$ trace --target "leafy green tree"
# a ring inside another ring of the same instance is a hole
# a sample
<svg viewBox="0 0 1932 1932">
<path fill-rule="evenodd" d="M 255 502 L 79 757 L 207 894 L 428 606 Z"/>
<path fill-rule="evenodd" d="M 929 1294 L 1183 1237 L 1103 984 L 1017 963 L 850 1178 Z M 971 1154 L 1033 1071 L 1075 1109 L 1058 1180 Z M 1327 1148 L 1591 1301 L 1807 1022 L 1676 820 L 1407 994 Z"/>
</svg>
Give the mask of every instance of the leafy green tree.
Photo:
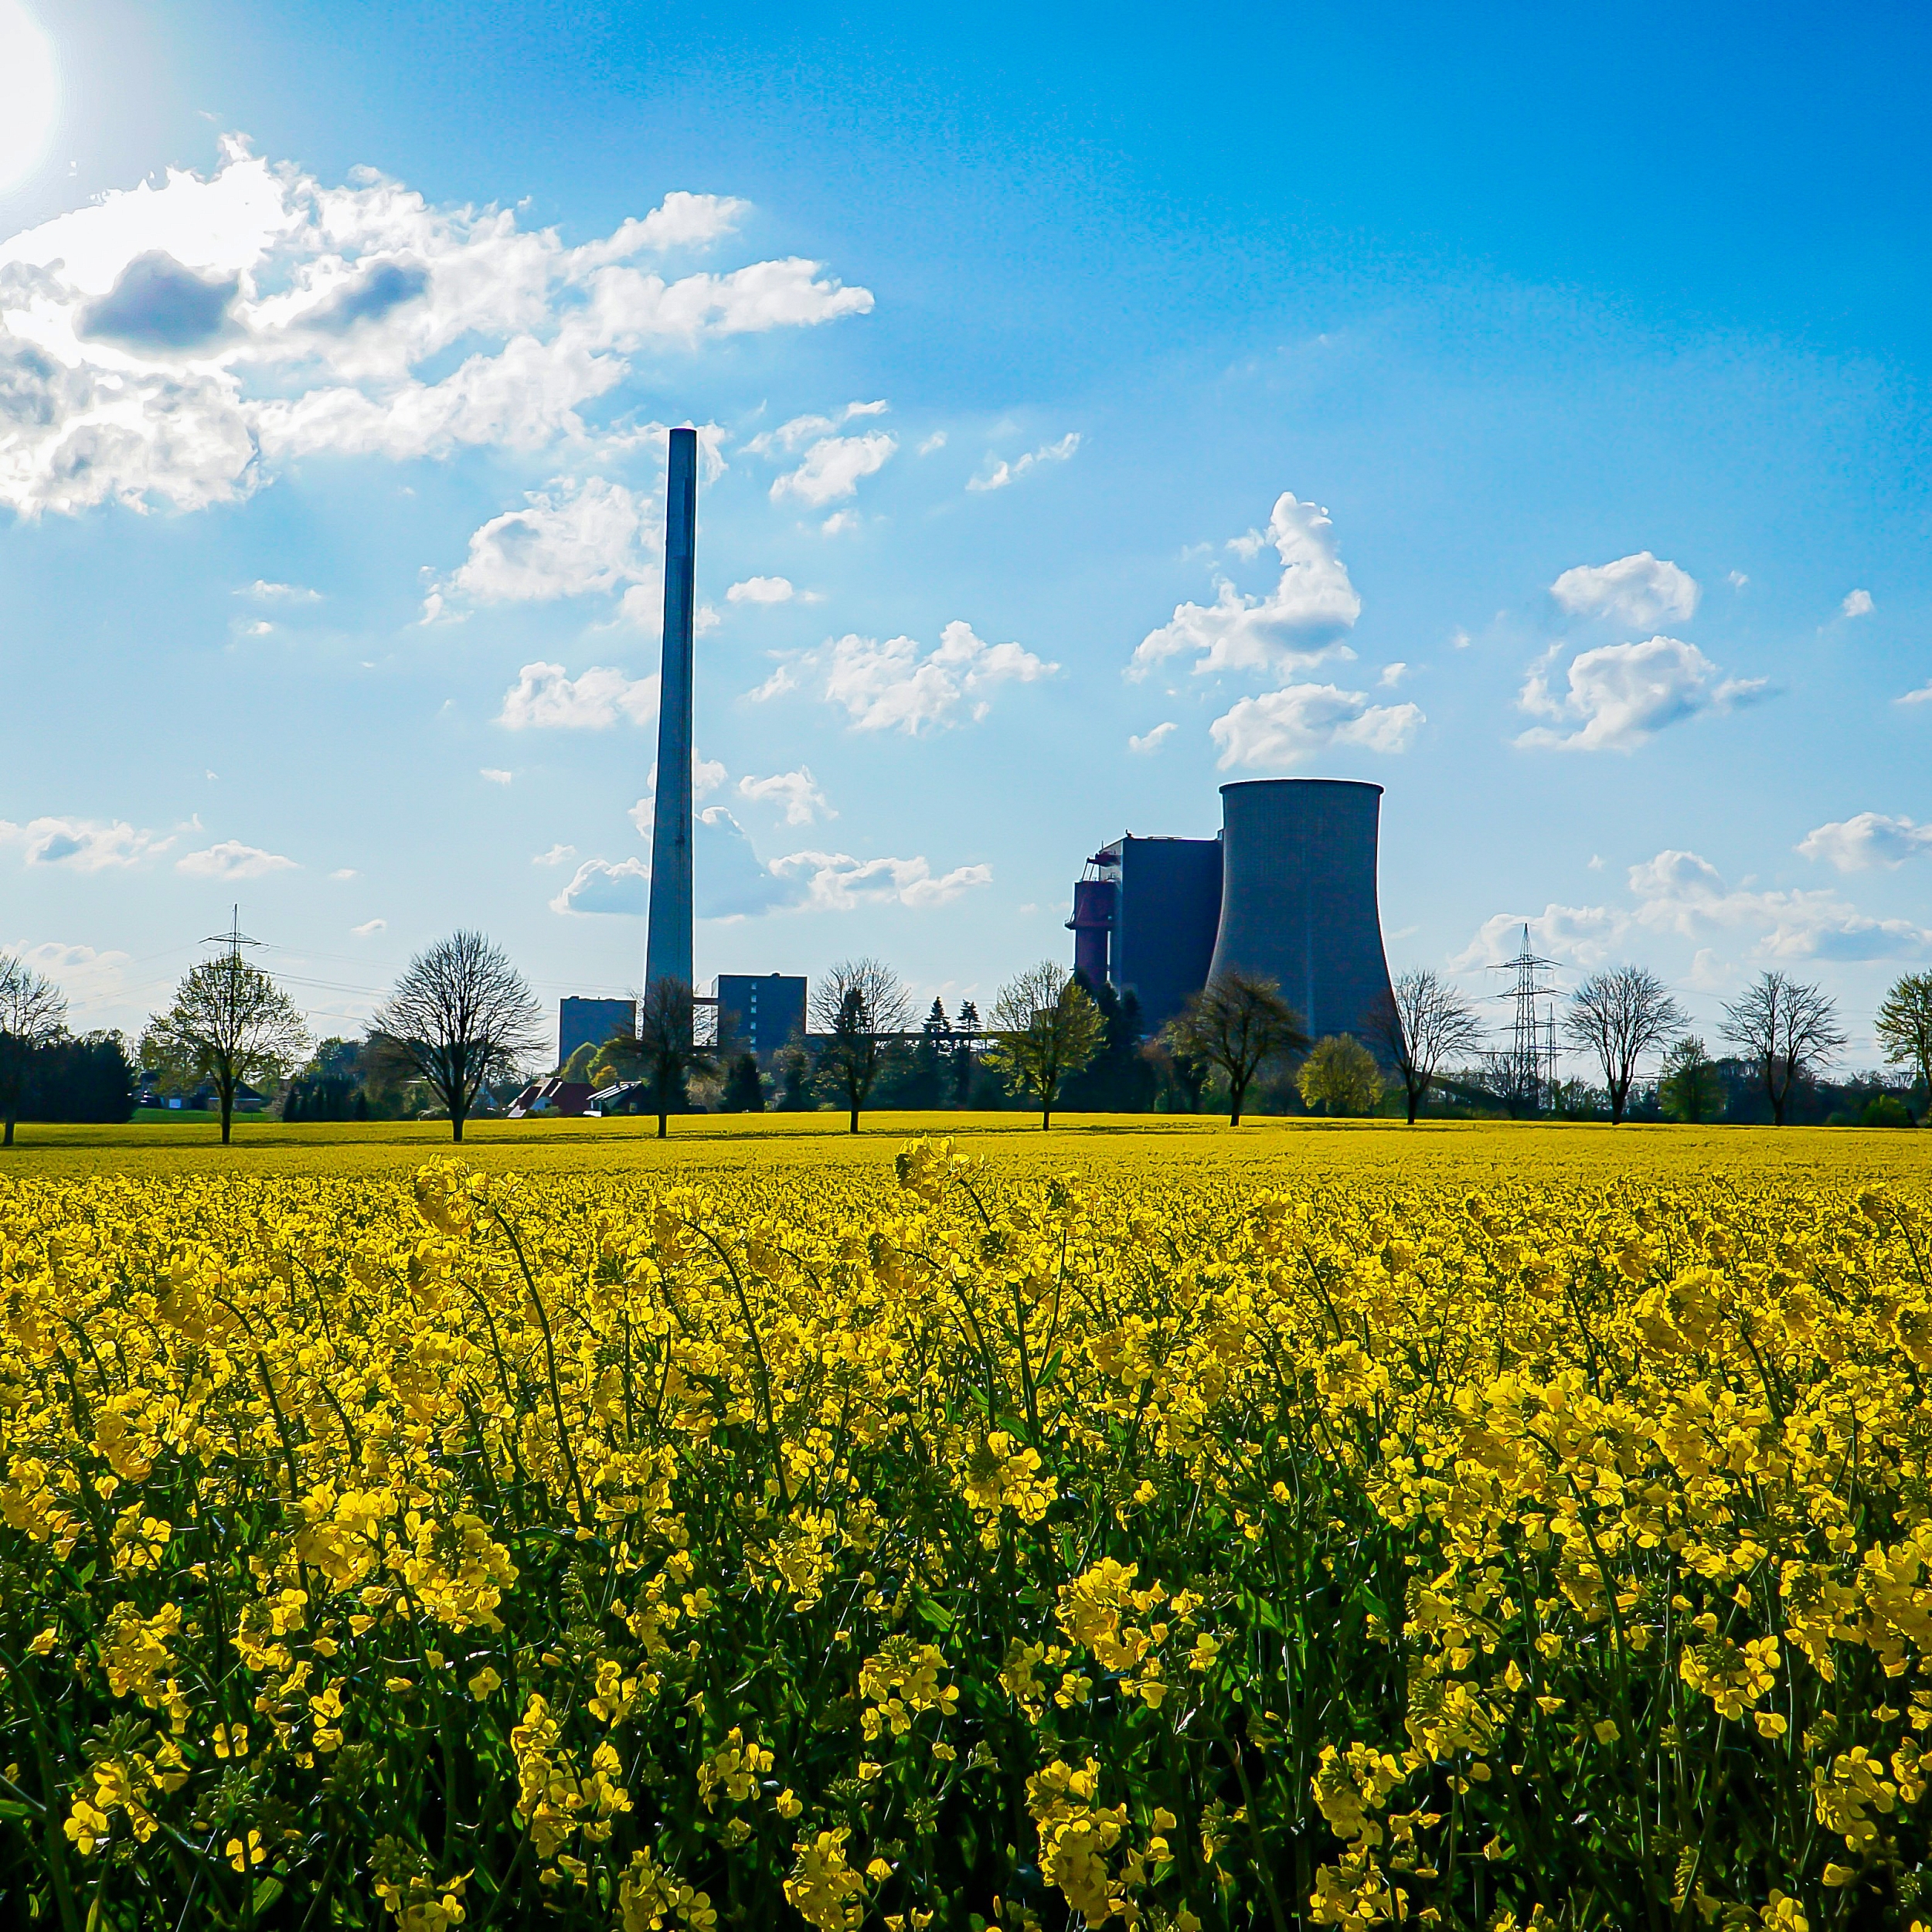
<svg viewBox="0 0 1932 1932">
<path fill-rule="evenodd" d="M 566 1081 L 579 1083 L 588 1083 L 591 1078 L 591 1070 L 599 1049 L 596 1043 L 587 1041 L 579 1045 L 560 1070 L 558 1077 Z"/>
<path fill-rule="evenodd" d="M 979 1052 L 977 1043 L 981 1032 L 980 1018 L 975 1002 L 969 999 L 961 1004 L 956 1023 L 952 1071 L 954 1106 L 962 1109 L 970 1107 Z"/>
<path fill-rule="evenodd" d="M 1709 1058 L 1702 1039 L 1689 1035 L 1676 1040 L 1665 1055 L 1658 1090 L 1659 1106 L 1668 1119 L 1692 1124 L 1715 1120 L 1723 1110 L 1726 1094 L 1720 1070 Z"/>
<path fill-rule="evenodd" d="M 1372 1053 L 1351 1035 L 1325 1036 L 1311 1049 L 1299 1071 L 1297 1083 L 1304 1103 L 1336 1116 L 1359 1116 L 1371 1114 L 1382 1099 L 1383 1081 Z"/>
<path fill-rule="evenodd" d="M 179 1082 L 202 1079 L 213 1084 L 219 1100 L 222 1144 L 230 1143 L 234 1095 L 244 1083 L 277 1082 L 306 1056 L 311 1043 L 305 1026 L 291 999 L 270 975 L 233 951 L 196 965 L 181 980 L 168 1011 L 151 1019 L 140 1048 L 143 1066 L 158 1066 Z"/>
<path fill-rule="evenodd" d="M 60 989 L 13 955 L 0 954 L 0 1117 L 5 1120 L 0 1145 L 12 1146 L 19 1108 L 33 1063 L 63 1032 L 67 1004 Z"/>
<path fill-rule="evenodd" d="M 1176 1046 L 1165 1031 L 1141 1043 L 1138 1055 L 1151 1077 L 1156 1090 L 1157 1104 L 1165 1111 L 1197 1114 L 1201 1111 L 1203 1094 L 1213 1070 L 1209 1063 Z"/>
<path fill-rule="evenodd" d="M 809 1106 L 811 1070 L 810 1057 L 804 1046 L 794 1039 L 774 1056 L 774 1072 L 777 1090 L 777 1103 L 779 1111 L 805 1111 Z"/>
<path fill-rule="evenodd" d="M 732 1056 L 727 1066 L 720 1105 L 723 1111 L 733 1113 L 764 1112 L 765 1107 L 764 1090 L 756 1056 L 747 1050 Z"/>
<path fill-rule="evenodd" d="M 859 1115 L 887 1063 L 893 1036 L 906 1030 L 910 1016 L 910 998 L 904 985 L 891 968 L 873 957 L 838 961 L 811 988 L 811 1016 L 818 1031 L 816 1073 L 821 1089 L 845 1103 L 852 1134 L 858 1133 Z"/>
<path fill-rule="evenodd" d="M 1885 1050 L 1887 1063 L 1910 1066 L 1932 1102 L 1932 972 L 1906 975 L 1894 984 L 1879 1006 L 1875 1024 L 1876 1037 Z"/>
<path fill-rule="evenodd" d="M 1229 1083 L 1230 1125 L 1238 1125 L 1245 1097 L 1257 1073 L 1268 1063 L 1304 1048 L 1310 1043 L 1301 1016 L 1281 997 L 1278 983 L 1270 978 L 1233 971 L 1219 976 L 1192 998 L 1165 1030 L 1172 1049 L 1219 1070 Z"/>
<path fill-rule="evenodd" d="M 1066 968 L 1049 960 L 1036 965 L 1002 989 L 995 1005 L 992 1043 L 985 1055 L 988 1063 L 1037 1101 L 1041 1108 L 1043 1131 L 1050 1127 L 1050 1115 L 1063 1080 L 1087 1064 L 1100 1049 L 1105 1028 L 1098 1006 Z"/>
</svg>

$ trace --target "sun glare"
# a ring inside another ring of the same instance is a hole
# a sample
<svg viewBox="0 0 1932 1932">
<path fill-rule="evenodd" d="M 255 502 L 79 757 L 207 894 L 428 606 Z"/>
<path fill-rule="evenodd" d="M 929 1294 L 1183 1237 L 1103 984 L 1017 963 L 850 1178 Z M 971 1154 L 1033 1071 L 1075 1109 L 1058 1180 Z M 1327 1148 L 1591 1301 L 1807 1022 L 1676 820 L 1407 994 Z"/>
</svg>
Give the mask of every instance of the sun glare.
<svg viewBox="0 0 1932 1932">
<path fill-rule="evenodd" d="M 57 100 L 57 76 L 52 46 L 37 20 L 16 0 L 0 0 L 0 189 L 9 186 L 28 173 L 41 156 L 53 126 Z"/>
</svg>

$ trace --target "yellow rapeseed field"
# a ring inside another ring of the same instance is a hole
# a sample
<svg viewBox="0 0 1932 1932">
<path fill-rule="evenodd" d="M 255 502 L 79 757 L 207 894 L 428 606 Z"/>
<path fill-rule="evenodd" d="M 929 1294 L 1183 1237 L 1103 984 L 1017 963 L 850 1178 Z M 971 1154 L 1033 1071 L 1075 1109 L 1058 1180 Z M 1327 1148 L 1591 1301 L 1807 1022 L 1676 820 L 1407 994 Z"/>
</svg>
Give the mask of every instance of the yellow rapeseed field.
<svg viewBox="0 0 1932 1932">
<path fill-rule="evenodd" d="M 413 1129 L 243 1130 L 226 1153 L 185 1129 L 40 1131 L 0 1172 L 0 1906 L 64 1932 L 195 1926 L 865 1927 L 1911 1927 L 1932 1839 L 1932 1216 L 1917 1134 L 1074 1122 L 1050 1136 L 971 1117 L 948 1139 L 843 1135 L 821 1117 L 678 1125 L 664 1148 L 628 1129 L 485 1130 L 454 1159 Z"/>
</svg>

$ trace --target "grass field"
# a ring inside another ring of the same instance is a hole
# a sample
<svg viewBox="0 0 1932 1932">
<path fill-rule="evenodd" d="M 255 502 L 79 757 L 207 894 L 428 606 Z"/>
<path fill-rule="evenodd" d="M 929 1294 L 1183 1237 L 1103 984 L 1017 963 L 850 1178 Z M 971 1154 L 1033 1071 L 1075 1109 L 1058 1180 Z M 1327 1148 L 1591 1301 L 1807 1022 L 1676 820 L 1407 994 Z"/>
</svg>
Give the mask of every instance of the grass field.
<svg viewBox="0 0 1932 1932">
<path fill-rule="evenodd" d="M 485 1124 L 452 1158 L 446 1128 L 242 1123 L 229 1149 L 198 1125 L 30 1128 L 0 1163 L 0 1906 L 64 1932 L 315 1926 L 961 1932 L 1278 1932 L 1306 1926 L 1824 1931 L 1932 1923 L 1932 1199 L 1916 1133 L 1070 1117 L 1044 1135 L 1023 1116 L 808 1115 L 628 1122 Z"/>
<path fill-rule="evenodd" d="M 886 1165 L 907 1138 L 937 1133 L 1016 1173 L 1040 1162 L 1101 1176 L 1209 1168 L 1264 1182 L 1300 1172 L 1444 1178 L 1461 1173 L 1609 1178 L 1621 1172 L 1685 1180 L 1718 1171 L 1846 1179 L 1861 1175 L 1908 1179 L 1932 1168 L 1932 1135 L 1892 1130 L 1442 1122 L 1252 1117 L 1235 1129 L 1214 1117 L 1060 1114 L 1044 1134 L 1035 1116 L 1015 1113 L 869 1113 L 854 1138 L 838 1113 L 675 1116 L 667 1141 L 658 1141 L 653 1120 L 473 1121 L 455 1151 L 444 1122 L 290 1124 L 238 1117 L 227 1151 L 216 1127 L 183 1119 L 105 1126 L 23 1125 L 0 1173 L 68 1177 L 101 1172 L 339 1177 L 402 1174 L 453 1151 L 484 1172 L 647 1175 L 840 1165 Z"/>
</svg>

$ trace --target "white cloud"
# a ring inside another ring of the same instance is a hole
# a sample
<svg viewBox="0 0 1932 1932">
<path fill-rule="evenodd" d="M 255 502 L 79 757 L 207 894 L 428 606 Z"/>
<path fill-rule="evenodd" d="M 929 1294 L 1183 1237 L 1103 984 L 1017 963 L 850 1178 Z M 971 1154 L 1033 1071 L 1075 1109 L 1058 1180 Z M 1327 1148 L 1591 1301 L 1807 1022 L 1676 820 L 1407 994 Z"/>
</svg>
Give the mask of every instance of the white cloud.
<svg viewBox="0 0 1932 1932">
<path fill-rule="evenodd" d="M 76 818 L 51 816 L 36 818 L 22 826 L 0 819 L 0 843 L 22 847 L 24 862 L 29 865 L 66 864 L 76 871 L 89 872 L 130 866 L 168 850 L 174 838 L 157 839 L 151 832 L 135 829 L 124 821 L 101 822 Z"/>
<path fill-rule="evenodd" d="M 1393 689 L 1398 686 L 1403 678 L 1410 673 L 1411 667 L 1403 661 L 1394 661 L 1383 666 L 1377 680 L 1379 688 Z"/>
<path fill-rule="evenodd" d="M 1628 870 L 1629 906 L 1573 907 L 1552 903 L 1529 922 L 1534 949 L 1586 968 L 1600 965 L 1663 932 L 1700 947 L 1696 972 L 1700 985 L 1717 983 L 1714 951 L 1706 942 L 1727 934 L 1746 940 L 1754 957 L 1777 961 L 1921 959 L 1932 954 L 1932 932 L 1903 920 L 1872 920 L 1830 890 L 1780 892 L 1729 887 L 1716 867 L 1692 851 L 1668 848 Z M 1457 970 L 1496 962 L 1514 954 L 1524 920 L 1521 913 L 1498 914 L 1485 923 L 1464 951 L 1450 962 Z"/>
<path fill-rule="evenodd" d="M 654 718 L 658 709 L 659 678 L 655 675 L 634 680 L 615 668 L 592 666 L 573 680 L 560 665 L 535 662 L 522 667 L 517 683 L 506 692 L 498 723 L 510 729 L 606 729 L 623 719 L 641 726 Z"/>
<path fill-rule="evenodd" d="M 438 590 L 438 594 L 458 594 L 475 603 L 546 600 L 614 589 L 645 576 L 662 543 L 647 495 L 594 475 L 581 484 L 561 478 L 545 492 L 529 493 L 525 509 L 502 513 L 471 534 L 467 560 Z"/>
<path fill-rule="evenodd" d="M 1727 573 L 1727 580 L 1735 590 L 1740 590 L 1749 584 L 1750 579 L 1747 574 L 1736 570 L 1733 570 Z"/>
<path fill-rule="evenodd" d="M 1646 550 L 1599 566 L 1577 566 L 1563 573 L 1550 587 L 1552 595 L 1560 607 L 1572 616 L 1610 617 L 1638 627 L 1648 627 L 1667 621 L 1686 621 L 1696 613 L 1701 592 L 1696 580 L 1673 563 L 1660 560 Z"/>
<path fill-rule="evenodd" d="M 1163 721 L 1142 736 L 1129 736 L 1128 749 L 1134 753 L 1145 755 L 1155 753 L 1177 728 L 1175 721 Z"/>
<path fill-rule="evenodd" d="M 879 858 L 862 861 L 846 854 L 801 851 L 773 860 L 769 870 L 780 879 L 791 882 L 799 892 L 796 903 L 809 910 L 848 911 L 865 903 L 896 903 L 917 910 L 948 904 L 966 892 L 992 883 L 992 869 L 983 864 L 963 866 L 936 878 L 926 858 Z"/>
<path fill-rule="evenodd" d="M 947 434 L 944 429 L 935 431 L 917 444 L 916 454 L 922 457 L 932 454 L 945 447 L 947 441 Z"/>
<path fill-rule="evenodd" d="M 549 902 L 550 910 L 559 913 L 641 915 L 646 911 L 648 868 L 643 861 L 633 858 L 614 863 L 596 859 L 583 861 L 563 890 Z"/>
<path fill-rule="evenodd" d="M 1464 628 L 1458 627 L 1451 634 L 1451 642 L 1453 648 L 1461 651 L 1468 649 L 1473 641 L 1471 634 Z"/>
<path fill-rule="evenodd" d="M 175 870 L 191 876 L 230 881 L 258 879 L 282 870 L 298 869 L 297 862 L 285 856 L 228 839 L 202 850 L 185 854 L 176 862 Z"/>
<path fill-rule="evenodd" d="M 867 313 L 873 298 L 795 257 L 667 279 L 638 260 L 655 250 L 692 246 L 726 233 L 743 209 L 726 198 L 678 195 L 601 240 L 567 248 L 553 230 L 522 230 L 511 209 L 438 206 L 369 168 L 331 188 L 290 165 L 274 166 L 231 138 L 209 176 L 171 170 L 162 185 L 115 192 L 0 243 L 0 386 L 13 430 L 0 447 L 0 502 L 29 517 L 112 501 L 191 509 L 247 494 L 286 462 L 314 452 L 382 454 L 401 461 L 474 444 L 529 451 L 588 434 L 580 410 L 628 379 L 632 354 Z"/>
<path fill-rule="evenodd" d="M 339 868 L 331 872 L 328 876 L 332 882 L 346 882 L 356 879 L 359 875 L 357 870 L 352 868 Z"/>
<path fill-rule="evenodd" d="M 258 637 L 272 634 L 275 627 L 266 620 L 257 620 L 247 624 L 243 628 L 243 634 Z"/>
<path fill-rule="evenodd" d="M 1630 925 L 1629 915 L 1606 907 L 1567 906 L 1552 903 L 1539 916 L 1510 913 L 1493 915 L 1480 926 L 1468 946 L 1449 961 L 1451 969 L 1460 972 L 1502 963 L 1520 951 L 1524 925 L 1528 924 L 1532 951 L 1589 968 L 1606 963 Z"/>
<path fill-rule="evenodd" d="M 1727 887 L 1716 869 L 1694 852 L 1668 849 L 1631 869 L 1629 880 L 1639 925 L 1695 940 L 1723 928 L 1753 932 L 1758 954 L 1774 958 L 1850 961 L 1922 957 L 1932 944 L 1932 934 L 1905 920 L 1869 919 L 1830 890 L 1765 892 Z"/>
<path fill-rule="evenodd" d="M 512 784 L 514 774 L 512 771 L 499 768 L 485 768 L 479 769 L 479 776 L 488 783 L 505 787 Z"/>
<path fill-rule="evenodd" d="M 814 509 L 855 496 L 859 481 L 883 468 L 898 448 L 897 439 L 889 432 L 877 431 L 853 437 L 828 437 L 811 445 L 798 468 L 777 477 L 770 486 L 770 500 L 777 503 L 790 495 Z"/>
<path fill-rule="evenodd" d="M 1555 648 L 1529 672 L 1519 696 L 1520 707 L 1529 713 L 1577 726 L 1572 732 L 1537 726 L 1518 736 L 1519 745 L 1566 750 L 1632 751 L 1667 726 L 1705 712 L 1723 713 L 1762 697 L 1769 689 L 1766 680 L 1723 679 L 1715 665 L 1692 645 L 1660 634 L 1642 642 L 1600 647 L 1580 653 L 1567 668 L 1567 690 L 1560 696 L 1551 690 L 1550 674 L 1561 647 Z"/>
<path fill-rule="evenodd" d="M 557 842 L 545 852 L 533 856 L 531 862 L 535 865 L 552 866 L 566 862 L 577 855 L 577 848 L 569 845 Z"/>
<path fill-rule="evenodd" d="M 1078 432 L 1070 432 L 1056 442 L 1022 455 L 1010 464 L 1002 460 L 996 461 L 988 454 L 989 468 L 985 474 L 969 479 L 966 487 L 971 492 L 988 492 L 1002 488 L 1040 464 L 1068 461 L 1080 446 L 1081 438 Z"/>
<path fill-rule="evenodd" d="M 824 519 L 820 526 L 821 534 L 828 538 L 859 527 L 859 519 L 855 511 L 848 509 L 836 512 Z"/>
<path fill-rule="evenodd" d="M 1873 600 L 1869 592 L 1863 589 L 1853 589 L 1843 598 L 1841 606 L 1842 614 L 1848 619 L 1871 614 L 1875 607 Z"/>
<path fill-rule="evenodd" d="M 740 778 L 736 788 L 740 796 L 750 801 L 770 804 L 782 808 L 786 824 L 798 825 L 810 825 L 820 817 L 828 818 L 837 816 L 807 767 L 763 778 L 748 776 Z"/>
<path fill-rule="evenodd" d="M 825 666 L 824 697 L 845 707 L 855 728 L 866 730 L 900 729 L 913 736 L 923 728 L 950 724 L 961 703 L 972 699 L 971 715 L 976 720 L 985 716 L 989 705 L 985 694 L 1006 682 L 1032 682 L 1060 668 L 1013 642 L 991 645 L 976 636 L 968 623 L 956 620 L 944 627 L 938 647 L 926 654 L 914 640 L 903 635 L 882 643 L 850 634 L 810 655 Z"/>
<path fill-rule="evenodd" d="M 1880 867 L 1895 868 L 1932 845 L 1932 824 L 1916 824 L 1911 818 L 1865 812 L 1845 821 L 1826 823 L 1811 830 L 1794 849 L 1809 859 L 1827 861 L 1842 873 Z"/>
<path fill-rule="evenodd" d="M 121 1002 L 125 990 L 126 968 L 133 962 L 127 952 L 53 941 L 0 944 L 0 951 L 19 959 L 33 971 L 56 985 L 68 1000 L 70 1025 Z"/>
<path fill-rule="evenodd" d="M 588 266 L 623 260 L 635 253 L 706 246 L 735 230 L 751 209 L 750 203 L 735 198 L 675 191 L 642 219 L 627 218 L 607 242 L 590 244 L 580 252 Z"/>
<path fill-rule="evenodd" d="M 760 685 L 747 695 L 751 702 L 764 702 L 798 689 L 798 681 L 792 664 L 781 662 Z"/>
<path fill-rule="evenodd" d="M 791 601 L 795 594 L 791 582 L 782 576 L 756 576 L 731 585 L 726 593 L 728 603 L 745 603 L 766 606 Z"/>
<path fill-rule="evenodd" d="M 889 405 L 884 400 L 868 402 L 857 401 L 849 403 L 835 415 L 803 414 L 750 439 L 743 447 L 747 454 L 770 457 L 775 453 L 791 455 L 805 444 L 829 435 L 853 418 L 873 417 L 886 413 Z"/>
<path fill-rule="evenodd" d="M 311 603 L 321 601 L 321 594 L 314 590 L 288 583 L 258 580 L 247 586 L 236 589 L 233 594 L 265 602 Z"/>
<path fill-rule="evenodd" d="M 1284 566 L 1277 585 L 1264 598 L 1245 595 L 1226 578 L 1218 581 L 1216 603 L 1206 607 L 1189 601 L 1178 606 L 1168 623 L 1148 634 L 1134 651 L 1128 675 L 1141 678 L 1162 659 L 1192 651 L 1197 654 L 1196 673 L 1242 668 L 1281 672 L 1311 665 L 1329 655 L 1352 656 L 1341 639 L 1359 617 L 1361 603 L 1337 552 L 1332 525 L 1325 512 L 1284 492 L 1275 504 L 1267 534 L 1253 531 L 1234 545 L 1251 556 L 1266 542 L 1273 543 Z"/>
<path fill-rule="evenodd" d="M 1414 703 L 1378 706 L 1363 692 L 1345 691 L 1330 685 L 1302 684 L 1240 700 L 1210 726 L 1210 735 L 1222 748 L 1219 767 L 1281 767 L 1298 764 L 1335 747 L 1353 747 L 1385 753 L 1404 753 L 1426 719 Z"/>
<path fill-rule="evenodd" d="M 1902 706 L 1914 706 L 1932 701 L 1932 681 L 1929 681 L 1926 685 L 1902 695 L 1893 701 L 1895 704 Z"/>
<path fill-rule="evenodd" d="M 352 935 L 359 937 L 372 937 L 386 930 L 387 922 L 384 918 L 376 917 L 350 928 Z"/>
</svg>

